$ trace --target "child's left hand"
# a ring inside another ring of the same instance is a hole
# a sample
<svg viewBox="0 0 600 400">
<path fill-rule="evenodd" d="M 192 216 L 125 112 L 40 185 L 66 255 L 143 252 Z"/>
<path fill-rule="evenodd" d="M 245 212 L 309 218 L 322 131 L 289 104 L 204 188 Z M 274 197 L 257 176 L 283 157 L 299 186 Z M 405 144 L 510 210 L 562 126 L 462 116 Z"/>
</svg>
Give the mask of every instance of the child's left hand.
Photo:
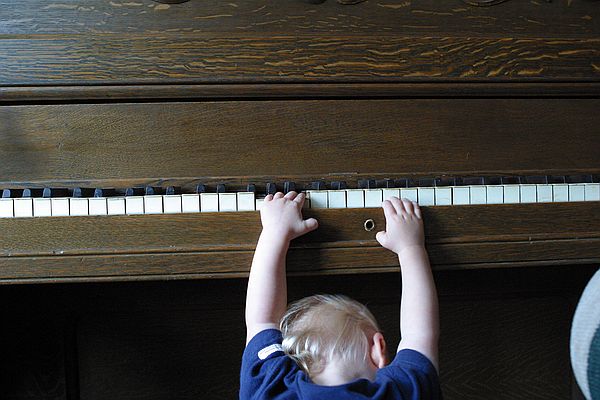
<svg viewBox="0 0 600 400">
<path fill-rule="evenodd" d="M 285 194 L 278 192 L 274 195 L 270 195 L 266 196 L 260 212 L 263 232 L 276 235 L 287 240 L 291 240 L 304 234 L 316 229 L 318 225 L 317 219 L 311 218 L 304 220 L 302 214 L 302 209 L 305 199 L 305 194 L 292 191 Z"/>
</svg>

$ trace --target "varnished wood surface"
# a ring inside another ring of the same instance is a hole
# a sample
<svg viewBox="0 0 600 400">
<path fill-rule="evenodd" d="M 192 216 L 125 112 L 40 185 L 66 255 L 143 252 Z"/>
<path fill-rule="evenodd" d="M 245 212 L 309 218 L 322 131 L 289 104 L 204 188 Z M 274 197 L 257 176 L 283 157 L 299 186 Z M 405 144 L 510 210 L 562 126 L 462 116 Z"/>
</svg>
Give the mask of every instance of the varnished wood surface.
<svg viewBox="0 0 600 400">
<path fill-rule="evenodd" d="M 600 44 L 597 5 L 592 2 L 563 3 L 511 2 L 488 8 L 468 6 L 461 2 L 407 1 L 366 2 L 353 6 L 343 6 L 331 0 L 317 6 L 299 1 L 193 2 L 177 5 L 157 4 L 149 0 L 82 3 L 24 2 L 2 1 L 3 22 L 0 26 L 0 86 L 146 83 L 289 82 L 445 80 L 449 79 L 505 81 L 515 79 L 570 80 L 598 80 L 600 73 Z"/>
<path fill-rule="evenodd" d="M 570 172 L 597 173 L 600 138 L 598 134 L 600 99 L 406 99 L 402 100 L 253 101 L 17 106 L 0 107 L 0 184 L 27 182 L 51 181 L 60 187 L 61 182 L 76 182 L 94 187 L 107 187 L 117 179 L 155 181 L 176 178 L 192 180 L 210 177 L 236 177 L 245 183 L 258 179 L 257 183 L 301 175 L 318 179 L 337 174 L 386 174 L 393 178 L 417 174 L 432 176 L 451 174 L 548 174 Z"/>
<path fill-rule="evenodd" d="M 375 33 L 418 33 L 423 36 L 453 32 L 466 36 L 481 34 L 511 36 L 535 35 L 539 37 L 568 37 L 594 35 L 600 30 L 597 5 L 593 1 L 563 2 L 510 1 L 494 7 L 472 7 L 459 0 L 444 1 L 426 0 L 415 1 L 391 0 L 376 2 L 366 2 L 353 6 L 343 6 L 332 0 L 317 5 L 304 1 L 253 0 L 224 2 L 216 0 L 170 5 L 159 4 L 150 0 L 122 1 L 67 2 L 36 0 L 23 1 L 1 0 L 4 24 L 0 25 L 0 34 L 91 34 L 139 32 L 150 33 L 173 32 L 183 34 L 194 32 L 224 32 L 281 34 L 324 33 L 354 33 L 371 35 Z"/>
<path fill-rule="evenodd" d="M 248 35 L 216 37 L 206 34 L 181 35 L 162 33 L 143 35 L 108 34 L 99 36 L 49 36 L 0 40 L 3 67 L 0 71 L 0 85 L 57 85 L 182 82 L 212 83 L 273 82 L 382 81 L 464 79 L 491 79 L 500 81 L 517 78 L 533 78 L 563 80 L 597 80 L 600 76 L 600 38 L 575 39 L 507 38 L 439 37 L 381 36 L 275 36 L 257 37 Z"/>
<path fill-rule="evenodd" d="M 11 234 L 0 237 L 0 278 L 2 283 L 101 280 L 178 279 L 242 277 L 248 273 L 253 251 L 260 229 L 258 213 L 229 213 L 96 217 L 59 217 L 0 220 L 0 229 Z M 425 208 L 426 238 L 432 264 L 435 269 L 457 269 L 492 266 L 581 264 L 600 261 L 600 208 L 596 202 L 520 205 L 499 205 Z M 294 242 L 289 259 L 289 273 L 301 275 L 344 274 L 397 271 L 398 263 L 394 255 L 379 246 L 374 238 L 376 231 L 386 229 L 381 209 L 309 210 L 305 216 L 315 216 L 321 223 L 318 230 Z M 376 222 L 376 229 L 371 232 L 364 231 L 363 222 L 370 218 Z"/>
</svg>

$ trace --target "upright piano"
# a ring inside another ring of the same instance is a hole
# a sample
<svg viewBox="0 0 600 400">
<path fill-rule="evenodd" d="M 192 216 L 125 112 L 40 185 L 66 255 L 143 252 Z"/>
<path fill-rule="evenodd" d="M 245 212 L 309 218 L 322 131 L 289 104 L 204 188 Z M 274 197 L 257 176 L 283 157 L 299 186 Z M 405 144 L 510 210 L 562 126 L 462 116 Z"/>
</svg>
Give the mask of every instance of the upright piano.
<svg viewBox="0 0 600 400">
<path fill-rule="evenodd" d="M 260 225 L 258 210 L 266 193 L 295 190 L 309 193 L 304 214 L 319 219 L 320 229 L 295 241 L 288 255 L 288 282 L 291 300 L 318 292 L 344 293 L 368 304 L 380 322 L 392 349 L 399 338 L 400 276 L 396 256 L 376 244 L 375 232 L 386 228 L 380 202 L 391 195 L 411 198 L 423 205 L 427 245 L 441 301 L 441 380 L 446 399 L 581 399 L 569 366 L 568 343 L 571 318 L 581 290 L 600 263 L 600 9 L 597 2 L 490 0 L 272 1 L 74 1 L 0 1 L 0 345 L 0 399 L 236 399 L 245 330 L 243 316 L 246 280 Z"/>
</svg>

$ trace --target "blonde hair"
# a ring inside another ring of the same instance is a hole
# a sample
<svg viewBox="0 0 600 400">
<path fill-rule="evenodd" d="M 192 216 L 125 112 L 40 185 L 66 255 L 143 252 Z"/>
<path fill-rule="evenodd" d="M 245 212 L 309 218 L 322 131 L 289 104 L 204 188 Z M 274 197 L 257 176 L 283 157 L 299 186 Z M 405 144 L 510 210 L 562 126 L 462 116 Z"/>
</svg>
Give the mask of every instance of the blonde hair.
<svg viewBox="0 0 600 400">
<path fill-rule="evenodd" d="M 312 378 L 323 370 L 327 363 L 333 360 L 341 361 L 350 368 L 354 366 L 363 365 L 368 356 L 370 346 L 371 334 L 379 331 L 376 320 L 366 306 L 343 295 L 314 295 L 300 300 L 291 304 L 280 322 L 280 326 L 283 336 L 283 345 L 284 352 L 294 359 L 303 370 Z"/>
</svg>

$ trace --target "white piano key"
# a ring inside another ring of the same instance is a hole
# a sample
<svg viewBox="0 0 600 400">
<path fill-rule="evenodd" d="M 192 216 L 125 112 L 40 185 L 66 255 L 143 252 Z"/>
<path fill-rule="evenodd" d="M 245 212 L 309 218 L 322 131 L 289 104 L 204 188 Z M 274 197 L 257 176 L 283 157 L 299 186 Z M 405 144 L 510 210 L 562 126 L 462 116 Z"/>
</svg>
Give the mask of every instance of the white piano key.
<svg viewBox="0 0 600 400">
<path fill-rule="evenodd" d="M 219 212 L 219 199 L 217 193 L 200 193 L 200 208 L 201 212 Z"/>
<path fill-rule="evenodd" d="M 159 195 L 148 195 L 143 197 L 144 201 L 144 210 L 145 214 L 159 214 L 163 213 L 163 196 Z"/>
<path fill-rule="evenodd" d="M 553 187 L 553 201 L 556 202 L 568 202 L 569 200 L 569 192 L 568 185 L 566 184 L 554 184 Z"/>
<path fill-rule="evenodd" d="M 260 198 L 255 200 L 255 207 L 257 211 L 259 211 L 264 203 L 264 198 Z M 306 202 L 305 200 L 305 204 L 306 206 Z"/>
<path fill-rule="evenodd" d="M 200 194 L 181 194 L 181 202 L 182 212 L 189 213 L 200 212 Z"/>
<path fill-rule="evenodd" d="M 418 189 L 417 187 L 418 197 L 418 204 L 421 206 L 431 206 L 435 205 L 435 193 L 434 188 L 423 187 L 419 187 Z"/>
<path fill-rule="evenodd" d="M 346 189 L 347 208 L 365 208 L 364 195 L 364 191 L 361 189 Z"/>
<path fill-rule="evenodd" d="M 69 198 L 52 198 L 51 200 L 52 216 L 69 216 Z"/>
<path fill-rule="evenodd" d="M 553 200 L 553 194 L 552 185 L 544 184 L 538 184 L 537 187 L 537 201 L 540 202 L 552 202 Z"/>
<path fill-rule="evenodd" d="M 237 211 L 237 198 L 236 193 L 219 193 L 219 211 L 226 212 Z"/>
<path fill-rule="evenodd" d="M 584 196 L 586 201 L 600 201 L 600 183 L 588 183 L 586 184 L 585 185 L 585 192 Z"/>
<path fill-rule="evenodd" d="M 14 217 L 33 217 L 33 205 L 32 198 L 14 198 Z"/>
<path fill-rule="evenodd" d="M 455 186 L 457 187 L 452 187 L 453 195 L 453 204 L 456 205 L 466 205 L 470 204 L 470 188 L 467 186 Z"/>
<path fill-rule="evenodd" d="M 569 187 L 569 201 L 571 202 L 580 201 L 584 201 L 585 199 L 585 188 L 584 184 L 570 184 Z"/>
<path fill-rule="evenodd" d="M 69 198 L 69 209 L 70 207 L 69 215 L 74 216 L 82 216 L 89 215 L 88 200 L 87 198 Z"/>
<path fill-rule="evenodd" d="M 33 215 L 36 217 L 47 217 L 52 215 L 51 210 L 51 198 L 33 198 Z"/>
<path fill-rule="evenodd" d="M 142 196 L 130 196 L 125 198 L 125 204 L 126 214 L 131 215 L 144 214 L 144 200 Z"/>
<path fill-rule="evenodd" d="M 125 204 L 125 198 L 121 197 L 110 197 L 108 198 L 107 199 L 107 214 L 110 215 L 124 215 L 126 211 Z"/>
<path fill-rule="evenodd" d="M 310 190 L 312 191 L 308 191 L 310 198 L 310 208 L 327 208 L 328 206 L 328 196 L 327 191 L 317 190 Z"/>
<path fill-rule="evenodd" d="M 237 192 L 237 199 L 238 211 L 255 211 L 255 194 L 252 192 Z"/>
<path fill-rule="evenodd" d="M 346 191 L 344 190 L 331 190 L 329 191 L 328 192 L 328 207 L 331 208 L 346 208 L 347 203 L 346 196 Z"/>
<path fill-rule="evenodd" d="M 521 203 L 520 202 L 520 189 L 519 185 L 503 185 L 504 193 L 504 203 L 511 204 Z"/>
<path fill-rule="evenodd" d="M 400 189 L 396 189 L 386 188 L 387 189 L 382 189 L 382 199 L 383 201 L 388 200 L 392 197 L 395 197 L 400 198 Z"/>
<path fill-rule="evenodd" d="M 107 203 L 107 199 L 103 197 L 96 197 L 92 198 L 89 198 L 88 204 L 89 208 L 89 215 L 107 215 L 108 213 Z"/>
<path fill-rule="evenodd" d="M 487 204 L 487 187 L 482 185 L 472 185 L 468 188 L 470 189 L 470 204 Z"/>
<path fill-rule="evenodd" d="M 521 203 L 533 203 L 537 202 L 537 190 L 536 185 L 532 184 L 523 184 L 521 185 L 520 186 L 520 195 Z"/>
<path fill-rule="evenodd" d="M 182 213 L 182 199 L 181 195 L 163 195 L 163 209 L 165 214 Z"/>
<path fill-rule="evenodd" d="M 366 189 L 364 190 L 365 202 L 365 207 L 380 207 L 382 206 L 383 198 L 383 194 L 381 189 Z"/>
<path fill-rule="evenodd" d="M 10 218 L 14 217 L 14 204 L 13 199 L 7 198 L 9 199 L 5 199 L 4 198 L 0 199 L 0 218 Z"/>
<path fill-rule="evenodd" d="M 450 187 L 435 187 L 435 205 L 452 205 L 452 188 Z"/>
<path fill-rule="evenodd" d="M 414 202 L 418 202 L 418 192 L 417 188 L 404 188 L 400 190 L 400 198 L 402 199 L 406 199 Z"/>
<path fill-rule="evenodd" d="M 487 204 L 500 204 L 504 203 L 504 186 L 498 185 L 488 185 L 487 187 L 486 185 L 486 190 Z"/>
</svg>

